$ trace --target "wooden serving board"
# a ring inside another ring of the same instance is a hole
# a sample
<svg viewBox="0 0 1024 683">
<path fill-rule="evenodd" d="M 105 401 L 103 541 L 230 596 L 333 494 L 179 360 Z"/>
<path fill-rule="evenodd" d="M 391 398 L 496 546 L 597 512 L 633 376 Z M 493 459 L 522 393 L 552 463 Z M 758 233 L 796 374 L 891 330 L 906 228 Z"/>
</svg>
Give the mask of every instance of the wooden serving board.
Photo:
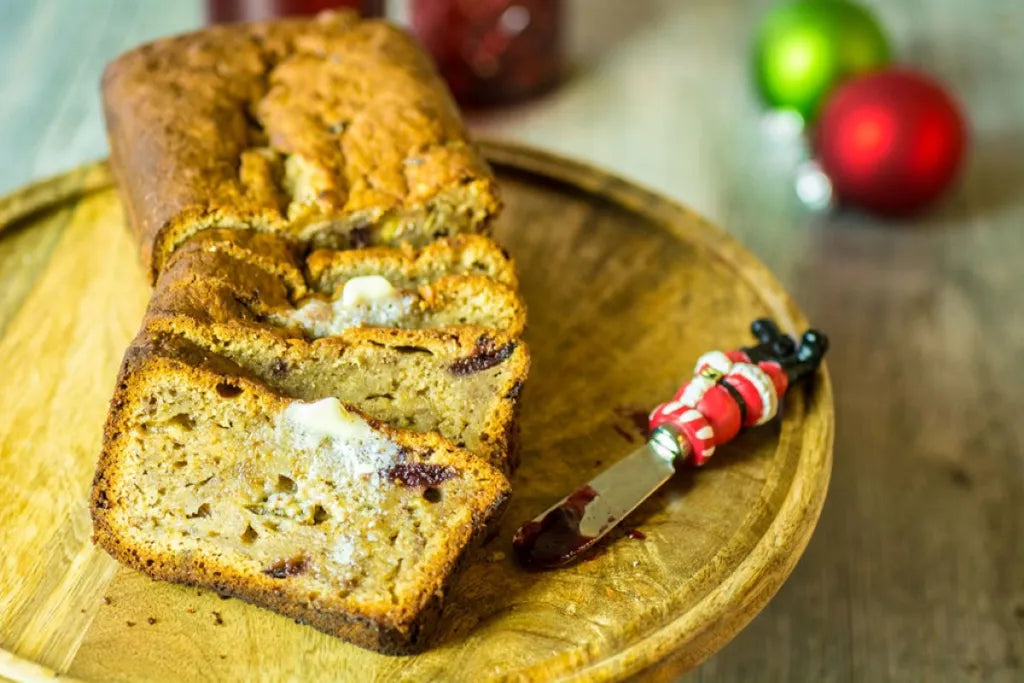
<svg viewBox="0 0 1024 683">
<path fill-rule="evenodd" d="M 534 361 L 522 408 L 522 465 L 514 477 L 514 498 L 500 531 L 467 568 L 451 593 L 437 646 L 418 657 L 389 657 L 365 651 L 258 608 L 205 591 L 159 582 L 121 567 L 91 544 L 87 496 L 109 397 L 123 350 L 137 329 L 149 292 L 105 164 L 94 164 L 29 187 L 0 201 L 0 573 L 0 676 L 23 680 L 54 675 L 105 680 L 291 679 L 416 680 L 575 677 L 585 680 L 619 678 L 642 672 L 668 676 L 694 666 L 724 644 L 761 609 L 788 575 L 808 541 L 824 499 L 831 465 L 833 411 L 827 371 L 787 397 L 783 419 L 740 436 L 700 471 L 684 471 L 627 521 L 647 538 L 617 537 L 603 554 L 569 569 L 537 575 L 517 568 L 508 549 L 514 528 L 642 441 L 634 419 L 673 394 L 701 352 L 747 344 L 749 321 L 770 314 L 790 333 L 802 330 L 807 322 L 769 271 L 724 232 L 678 205 L 598 170 L 518 146 L 489 143 L 485 148 L 500 177 L 506 206 L 496 231 L 516 259 L 529 312 L 528 340 Z"/>
</svg>

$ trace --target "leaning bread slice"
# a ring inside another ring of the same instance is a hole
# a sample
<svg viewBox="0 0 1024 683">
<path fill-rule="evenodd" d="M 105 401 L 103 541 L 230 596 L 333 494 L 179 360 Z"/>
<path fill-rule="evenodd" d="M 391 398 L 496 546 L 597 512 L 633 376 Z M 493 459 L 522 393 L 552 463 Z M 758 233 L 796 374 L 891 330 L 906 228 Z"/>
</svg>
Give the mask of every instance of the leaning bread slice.
<svg viewBox="0 0 1024 683">
<path fill-rule="evenodd" d="M 514 465 L 515 422 L 521 390 L 530 360 L 524 343 L 508 331 L 478 324 L 426 329 L 351 327 L 320 339 L 274 318 L 284 311 L 295 311 L 293 301 L 311 297 L 311 289 L 300 273 L 299 259 L 280 244 L 277 236 L 248 234 L 240 241 L 232 238 L 242 233 L 211 231 L 189 241 L 175 253 L 158 282 L 143 327 L 171 358 L 208 354 L 228 359 L 276 390 L 308 401 L 334 396 L 397 428 L 439 432 L 460 446 L 481 454 L 505 470 Z M 484 274 L 442 277 L 474 286 Z M 479 307 L 484 312 L 502 311 L 491 299 Z M 521 323 L 521 315 L 505 317 L 514 332 Z M 507 286 L 489 279 L 497 289 Z"/>
<path fill-rule="evenodd" d="M 499 206 L 494 178 L 485 161 L 469 142 L 456 107 L 430 59 L 405 32 L 381 20 L 360 20 L 354 12 L 337 12 L 310 18 L 212 27 L 140 46 L 113 61 L 104 72 L 102 87 L 112 167 L 145 261 L 154 281 L 175 249 L 199 231 L 219 227 L 277 233 L 300 245 L 346 247 L 403 243 L 424 244 L 442 235 L 483 231 Z"/>
<path fill-rule="evenodd" d="M 513 336 L 521 334 L 525 325 L 525 309 L 515 290 L 516 278 L 510 257 L 490 239 L 479 235 L 461 235 L 441 239 L 417 251 L 407 244 L 400 248 L 378 247 L 356 250 L 317 250 L 306 259 L 307 283 L 313 294 L 293 307 L 273 310 L 267 319 L 280 324 L 299 327 L 312 337 L 334 336 L 352 327 L 366 326 L 408 329 L 431 329 L 469 325 L 495 329 Z"/>
<path fill-rule="evenodd" d="M 321 292 L 334 292 L 350 278 L 368 275 L 380 275 L 387 278 L 395 287 L 412 288 L 447 275 L 470 275 L 485 276 L 513 289 L 517 289 L 517 280 L 513 263 L 509 255 L 490 238 L 480 235 L 457 235 L 440 239 L 418 250 L 406 244 L 399 247 L 371 247 L 360 250 L 339 250 L 323 249 L 312 252 L 306 260 L 311 289 Z"/>
<path fill-rule="evenodd" d="M 272 391 L 226 362 L 187 363 L 153 353 L 144 342 L 130 349 L 113 402 L 92 494 L 95 540 L 117 559 L 156 578 L 206 587 L 266 607 L 367 648 L 394 654 L 422 648 L 440 608 L 449 581 L 468 548 L 498 514 L 510 492 L 506 478 L 484 460 L 435 434 L 416 434 L 390 428 L 331 398 L 306 403 Z"/>
<path fill-rule="evenodd" d="M 282 333 L 310 338 L 340 336 L 355 328 L 366 327 L 424 330 L 465 326 L 491 329 L 513 337 L 521 335 L 526 321 L 525 308 L 514 288 L 515 277 L 509 260 L 490 239 L 476 236 L 468 249 L 462 243 L 443 240 L 418 252 L 411 249 L 377 248 L 345 251 L 319 251 L 305 265 L 284 240 L 274 236 L 212 229 L 188 241 L 171 257 L 157 285 L 150 311 L 178 312 L 200 318 L 244 318 L 285 328 Z"/>
<path fill-rule="evenodd" d="M 279 325 L 300 329 L 307 337 L 316 338 L 340 335 L 353 328 L 372 327 L 418 330 L 471 326 L 497 329 L 512 335 L 521 334 L 525 320 L 525 311 L 514 290 L 485 276 L 473 275 L 456 275 L 444 276 L 412 288 L 398 288 L 382 275 L 363 275 L 350 278 L 336 291 L 328 295 L 315 295 L 293 305 L 269 310 L 264 317 L 268 321 Z"/>
<path fill-rule="evenodd" d="M 471 450 L 507 472 L 517 465 L 517 420 L 520 394 L 529 369 L 529 355 L 521 341 L 487 332 L 432 333 L 371 329 L 355 330 L 346 338 L 324 338 L 312 342 L 280 336 L 267 328 L 235 322 L 215 323 L 179 317 L 154 317 L 144 323 L 150 344 L 162 355 L 191 361 L 215 359 L 237 366 L 279 392 L 305 400 L 335 397 L 394 427 L 421 432 L 436 431 L 459 446 Z"/>
</svg>

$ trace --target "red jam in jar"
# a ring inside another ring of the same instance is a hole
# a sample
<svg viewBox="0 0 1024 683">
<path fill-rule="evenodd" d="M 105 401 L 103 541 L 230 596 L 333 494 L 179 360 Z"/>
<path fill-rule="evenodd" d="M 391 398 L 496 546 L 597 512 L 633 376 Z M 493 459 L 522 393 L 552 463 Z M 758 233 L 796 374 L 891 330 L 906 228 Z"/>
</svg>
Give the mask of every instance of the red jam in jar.
<svg viewBox="0 0 1024 683">
<path fill-rule="evenodd" d="M 383 0 L 206 0 L 207 23 L 218 23 L 263 20 L 277 17 L 311 15 L 329 9 L 350 8 L 358 10 L 363 16 L 378 16 L 382 14 Z"/>
<path fill-rule="evenodd" d="M 546 90 L 558 81 L 562 68 L 562 26 L 563 4 L 561 0 L 410 0 L 410 20 L 413 33 L 432 55 L 457 100 L 463 105 L 484 106 L 516 102 Z"/>
</svg>

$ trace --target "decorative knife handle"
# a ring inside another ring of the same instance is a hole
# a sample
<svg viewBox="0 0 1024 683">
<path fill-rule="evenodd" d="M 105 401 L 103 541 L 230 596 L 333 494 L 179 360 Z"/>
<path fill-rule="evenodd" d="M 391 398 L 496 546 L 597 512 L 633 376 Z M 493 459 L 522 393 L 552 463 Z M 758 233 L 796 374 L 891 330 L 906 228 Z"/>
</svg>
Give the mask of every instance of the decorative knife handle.
<svg viewBox="0 0 1024 683">
<path fill-rule="evenodd" d="M 782 397 L 790 386 L 814 372 L 828 349 L 828 337 L 813 329 L 804 332 L 799 343 L 781 332 L 769 318 L 752 322 L 751 331 L 758 341 L 757 345 L 727 352 L 713 351 L 704 354 L 697 361 L 692 378 L 682 386 L 671 401 L 658 406 L 648 417 L 652 442 L 667 454 L 682 457 L 695 466 L 703 465 L 714 453 L 716 447 L 734 438 L 741 428 L 765 424 L 777 414 Z"/>
</svg>

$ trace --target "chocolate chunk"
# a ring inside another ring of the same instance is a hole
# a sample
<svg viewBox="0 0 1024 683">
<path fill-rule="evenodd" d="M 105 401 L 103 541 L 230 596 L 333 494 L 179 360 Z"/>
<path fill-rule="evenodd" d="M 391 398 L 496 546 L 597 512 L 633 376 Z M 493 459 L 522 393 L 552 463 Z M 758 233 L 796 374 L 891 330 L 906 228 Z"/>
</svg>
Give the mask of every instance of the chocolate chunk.
<svg viewBox="0 0 1024 683">
<path fill-rule="evenodd" d="M 465 376 L 488 369 L 497 365 L 509 358 L 517 346 L 516 342 L 509 342 L 500 346 L 496 346 L 493 339 L 483 334 L 478 340 L 472 355 L 455 361 L 449 366 L 449 371 L 458 376 Z"/>
<path fill-rule="evenodd" d="M 454 477 L 456 473 L 451 467 L 431 464 L 411 463 L 399 463 L 389 468 L 386 473 L 387 479 L 393 482 L 412 487 L 425 486 L 436 486 L 445 481 Z"/>
</svg>

